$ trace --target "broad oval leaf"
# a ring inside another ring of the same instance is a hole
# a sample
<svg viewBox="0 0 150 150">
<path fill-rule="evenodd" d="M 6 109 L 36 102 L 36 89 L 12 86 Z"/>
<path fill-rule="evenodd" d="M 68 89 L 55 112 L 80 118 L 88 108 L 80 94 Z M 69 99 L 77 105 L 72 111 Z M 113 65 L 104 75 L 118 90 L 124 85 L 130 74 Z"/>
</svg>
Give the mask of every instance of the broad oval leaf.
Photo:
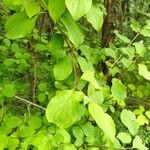
<svg viewBox="0 0 150 150">
<path fill-rule="evenodd" d="M 58 22 L 57 21 L 63 13 L 64 12 L 66 7 L 65 4 L 65 0 L 49 0 L 48 3 L 48 10 L 50 15 L 54 21 L 54 22 Z"/>
<path fill-rule="evenodd" d="M 123 143 L 130 143 L 132 139 L 129 133 L 121 132 L 117 135 L 117 138 Z"/>
<path fill-rule="evenodd" d="M 59 63 L 55 65 L 54 70 L 54 75 L 56 80 L 63 80 L 67 78 L 71 73 L 73 69 L 73 65 L 71 59 L 72 58 L 66 57 L 62 59 Z"/>
<path fill-rule="evenodd" d="M 46 110 L 46 116 L 49 122 L 53 122 L 54 123 L 58 126 L 60 127 L 67 128 L 73 124 L 73 123 L 79 119 L 80 115 L 80 106 L 79 102 L 81 98 L 81 97 L 78 92 L 71 90 L 63 90 L 65 91 L 60 91 L 56 93 L 56 94 L 51 100 L 48 105 L 47 109 Z"/>
<path fill-rule="evenodd" d="M 136 123 L 136 118 L 134 113 L 133 112 L 129 110 L 123 109 L 122 113 L 121 111 L 121 117 L 120 115 L 122 123 L 126 126 L 131 134 L 134 135 L 138 132 L 139 126 L 137 122 Z"/>
<path fill-rule="evenodd" d="M 13 84 L 5 84 L 4 88 L 2 90 L 2 94 L 7 97 L 10 98 L 10 97 L 14 97 L 16 93 L 16 90 Z"/>
<path fill-rule="evenodd" d="M 62 15 L 61 20 L 66 28 L 67 29 L 67 33 L 70 40 L 72 42 L 77 49 L 82 43 L 84 39 L 84 36 L 80 27 L 73 19 L 71 15 L 68 13 L 70 12 L 66 12 Z"/>
<path fill-rule="evenodd" d="M 92 5 L 92 0 L 65 0 L 66 5 L 69 11 L 75 20 L 78 19 L 87 13 L 90 9 Z"/>
<path fill-rule="evenodd" d="M 143 143 L 142 139 L 137 135 L 134 139 L 133 142 L 133 148 L 135 148 L 141 150 L 148 150 L 148 149 Z"/>
<path fill-rule="evenodd" d="M 6 23 L 5 26 L 6 36 L 11 39 L 15 39 L 24 37 L 28 35 L 32 30 L 35 24 L 36 18 L 37 17 L 34 17 L 31 19 L 27 16 L 25 12 L 19 12 L 21 13 L 17 13 L 10 17 Z"/>
<path fill-rule="evenodd" d="M 103 14 L 101 10 L 99 9 L 101 8 L 96 7 L 98 6 L 93 5 L 86 15 L 87 22 L 88 21 L 91 23 L 95 30 L 99 31 L 101 29 L 103 22 Z"/>
<path fill-rule="evenodd" d="M 127 93 L 125 85 L 120 81 L 115 79 L 113 79 L 112 84 L 111 91 L 114 98 L 118 101 L 125 100 L 126 96 L 127 98 Z"/>
<path fill-rule="evenodd" d="M 102 107 L 98 105 L 93 102 L 90 102 L 88 108 L 89 112 L 94 119 L 98 125 L 103 131 L 108 138 L 113 142 L 114 142 L 115 138 L 116 131 L 114 122 L 112 118 L 106 113 L 103 111 Z"/>
<path fill-rule="evenodd" d="M 150 71 L 148 71 L 147 66 L 143 64 L 138 64 L 139 70 L 139 75 L 143 76 L 144 78 L 150 81 Z"/>
</svg>

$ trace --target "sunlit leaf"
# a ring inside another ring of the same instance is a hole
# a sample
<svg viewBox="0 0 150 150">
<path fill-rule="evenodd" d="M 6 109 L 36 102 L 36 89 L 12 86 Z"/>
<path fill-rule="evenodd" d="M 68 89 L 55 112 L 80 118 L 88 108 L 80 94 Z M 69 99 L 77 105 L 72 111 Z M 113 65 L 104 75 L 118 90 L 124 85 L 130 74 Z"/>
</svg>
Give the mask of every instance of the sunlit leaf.
<svg viewBox="0 0 150 150">
<path fill-rule="evenodd" d="M 54 123 L 58 126 L 65 128 L 66 128 L 72 125 L 78 119 L 80 114 L 79 109 L 80 107 L 79 102 L 81 98 L 81 96 L 78 97 L 78 92 L 71 90 L 66 90 L 62 91 L 59 91 L 50 101 L 46 110 L 46 116 L 49 122 L 53 122 Z"/>
<path fill-rule="evenodd" d="M 90 9 L 92 5 L 92 0 L 65 0 L 66 5 L 69 11 L 73 17 L 74 19 L 78 19 L 87 13 Z"/>
<path fill-rule="evenodd" d="M 115 125 L 113 120 L 106 112 L 105 114 L 101 106 L 98 105 L 93 102 L 90 102 L 88 108 L 89 112 L 94 119 L 98 125 L 103 131 L 106 135 L 112 142 L 115 140 L 115 133 L 116 135 Z"/>
<path fill-rule="evenodd" d="M 143 76 L 144 78 L 150 81 L 150 71 L 148 71 L 147 66 L 143 64 L 138 64 L 139 70 L 139 75 Z"/>
<path fill-rule="evenodd" d="M 6 36 L 11 39 L 13 39 L 22 38 L 26 36 L 30 33 L 31 33 L 32 30 L 35 24 L 36 18 L 36 17 L 31 18 L 33 19 L 28 18 L 28 17 L 25 12 L 19 12 L 21 13 L 17 13 L 12 16 L 9 18 L 8 19 L 8 20 L 5 25 Z"/>
</svg>

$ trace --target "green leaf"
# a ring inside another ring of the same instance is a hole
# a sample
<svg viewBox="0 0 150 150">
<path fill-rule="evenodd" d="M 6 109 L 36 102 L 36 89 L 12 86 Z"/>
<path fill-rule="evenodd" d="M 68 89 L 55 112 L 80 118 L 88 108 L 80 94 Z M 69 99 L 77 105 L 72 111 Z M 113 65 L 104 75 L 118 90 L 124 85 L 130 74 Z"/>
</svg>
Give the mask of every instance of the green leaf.
<svg viewBox="0 0 150 150">
<path fill-rule="evenodd" d="M 141 27 L 138 21 L 134 20 L 132 20 L 132 22 L 130 26 L 131 27 L 133 31 L 138 32 L 140 32 L 141 28 Z"/>
<path fill-rule="evenodd" d="M 147 118 L 145 118 L 147 117 L 142 114 L 138 115 L 138 116 L 136 120 L 139 125 L 142 126 L 145 124 L 148 124 L 149 122 Z"/>
<path fill-rule="evenodd" d="M 9 116 L 11 117 L 7 117 L 5 120 L 5 123 L 7 127 L 12 129 L 13 128 L 19 126 L 22 122 L 21 118 L 14 116 Z"/>
<path fill-rule="evenodd" d="M 87 62 L 86 59 L 80 56 L 78 56 L 77 59 L 78 62 L 82 71 L 83 72 L 90 71 L 94 72 L 94 70 L 93 66 L 91 62 Z"/>
<path fill-rule="evenodd" d="M 22 5 L 25 1 L 26 0 L 14 0 L 14 5 Z"/>
<path fill-rule="evenodd" d="M 55 65 L 54 70 L 54 75 L 56 80 L 63 80 L 67 78 L 71 73 L 73 69 L 73 63 L 70 57 L 66 57 L 62 59 L 59 63 Z"/>
<path fill-rule="evenodd" d="M 146 49 L 142 41 L 140 42 L 136 42 L 132 44 L 135 46 L 136 53 L 141 56 L 143 56 L 145 54 L 146 50 Z"/>
<path fill-rule="evenodd" d="M 39 132 L 35 135 L 34 136 L 31 141 L 30 144 L 35 146 L 38 147 L 38 150 L 44 150 L 42 149 L 47 150 L 51 149 L 51 143 L 52 135 L 46 131 L 41 131 Z"/>
<path fill-rule="evenodd" d="M 64 129 L 58 129 L 56 132 L 55 136 L 55 140 L 59 140 L 59 142 L 64 143 L 70 143 L 70 138 L 71 138 L 69 133 Z"/>
<path fill-rule="evenodd" d="M 94 127 L 91 122 L 86 122 L 82 127 L 82 129 L 85 135 L 88 136 L 96 134 L 95 133 Z"/>
<path fill-rule="evenodd" d="M 131 134 L 134 135 L 138 132 L 139 126 L 137 122 L 136 123 L 136 118 L 134 113 L 129 110 L 123 109 L 122 113 L 121 111 L 121 117 L 120 115 L 122 123 L 126 126 Z"/>
<path fill-rule="evenodd" d="M 121 142 L 127 144 L 125 143 L 130 143 L 132 139 L 130 135 L 130 134 L 124 132 L 120 132 L 117 136 L 117 137 Z"/>
<path fill-rule="evenodd" d="M 130 43 L 130 39 L 127 39 L 129 38 L 125 36 L 120 34 L 119 32 L 115 30 L 114 33 L 116 34 L 117 38 L 118 38 L 125 43 Z"/>
<path fill-rule="evenodd" d="M 84 36 L 80 27 L 73 19 L 69 13 L 67 12 L 66 12 L 62 15 L 61 20 L 66 28 L 68 33 L 67 33 L 70 40 L 75 46 L 77 48 L 81 45 L 84 39 Z"/>
<path fill-rule="evenodd" d="M 116 131 L 115 129 L 115 125 L 113 120 L 106 112 L 105 114 L 101 106 L 98 105 L 93 102 L 90 102 L 88 108 L 89 112 L 94 119 L 98 125 L 103 131 L 108 138 L 113 142 L 114 142 L 115 138 Z"/>
<path fill-rule="evenodd" d="M 94 76 L 94 70 L 93 66 L 91 62 L 87 62 L 84 58 L 79 56 L 77 59 L 78 62 L 83 73 L 83 76 L 82 74 L 81 79 L 88 81 L 93 84 L 96 89 L 100 89 L 100 87 L 96 80 Z"/>
<path fill-rule="evenodd" d="M 34 129 L 37 129 L 41 127 L 42 125 L 42 121 L 39 117 L 33 116 L 31 116 L 27 122 L 30 127 Z"/>
<path fill-rule="evenodd" d="M 25 12 L 19 12 L 21 13 L 17 13 L 10 17 L 6 23 L 5 26 L 6 35 L 8 38 L 13 39 L 22 38 L 26 36 L 30 33 L 31 33 L 32 30 L 35 24 L 36 18 L 36 17 L 31 18 L 33 19 L 29 19 Z"/>
<path fill-rule="evenodd" d="M 0 149 L 2 150 L 6 148 L 7 148 L 8 142 L 8 137 L 4 135 L 0 135 Z"/>
<path fill-rule="evenodd" d="M 2 0 L 2 1 L 6 7 L 12 10 L 18 10 L 19 7 L 18 6 L 14 4 L 14 0 Z"/>
<path fill-rule="evenodd" d="M 87 22 L 88 21 L 91 23 L 95 30 L 99 31 L 102 27 L 103 21 L 103 14 L 99 7 L 98 7 L 95 5 L 93 5 L 86 15 Z"/>
<path fill-rule="evenodd" d="M 127 55 L 128 55 L 129 58 L 132 59 L 135 57 L 135 50 L 133 46 L 131 47 L 125 47 L 121 48 L 122 52 Z"/>
<path fill-rule="evenodd" d="M 63 90 L 65 91 L 60 91 L 56 93 L 56 94 L 50 101 L 46 110 L 46 116 L 49 122 L 53 122 L 54 123 L 58 126 L 65 128 L 69 127 L 70 126 L 75 122 L 77 121 L 80 116 L 80 112 L 79 111 L 80 107 L 79 102 L 81 98 L 81 97 L 78 92 L 71 90 Z"/>
<path fill-rule="evenodd" d="M 119 80 L 115 79 L 112 80 L 112 85 L 111 89 L 112 95 L 117 101 L 125 100 L 126 96 L 127 98 L 127 93 L 125 85 Z"/>
<path fill-rule="evenodd" d="M 38 89 L 42 92 L 45 92 L 47 87 L 46 83 L 41 83 L 38 85 Z"/>
<path fill-rule="evenodd" d="M 84 142 L 83 138 L 77 138 L 74 143 L 75 146 L 77 147 L 81 147 L 82 146 Z"/>
<path fill-rule="evenodd" d="M 100 87 L 94 76 L 94 72 L 90 71 L 86 71 L 86 73 L 85 71 L 81 77 L 81 79 L 88 81 L 93 84 L 96 89 L 100 89 Z"/>
<path fill-rule="evenodd" d="M 84 136 L 84 134 L 82 130 L 79 126 L 73 126 L 72 129 L 73 134 L 75 138 L 83 138 Z"/>
<path fill-rule="evenodd" d="M 19 137 L 28 137 L 34 135 L 35 131 L 34 129 L 28 126 L 22 126 L 17 132 Z"/>
<path fill-rule="evenodd" d="M 16 92 L 16 89 L 15 89 L 13 84 L 6 84 L 2 90 L 2 94 L 7 97 L 11 97 L 15 96 Z"/>
<path fill-rule="evenodd" d="M 8 138 L 8 149 L 11 150 L 17 149 L 17 147 L 18 147 L 20 142 L 18 138 L 13 137 L 13 139 L 10 135 Z"/>
<path fill-rule="evenodd" d="M 55 22 L 59 21 L 58 20 L 65 10 L 65 6 L 66 8 L 65 4 L 65 0 L 48 0 L 48 10 L 50 15 L 54 21 Z"/>
<path fill-rule="evenodd" d="M 143 143 L 141 138 L 137 135 L 134 139 L 133 142 L 133 148 L 137 148 L 139 150 L 148 150 L 148 149 Z"/>
<path fill-rule="evenodd" d="M 63 150 L 77 150 L 73 144 L 65 144 L 63 148 Z"/>
<path fill-rule="evenodd" d="M 150 72 L 148 70 L 146 65 L 142 64 L 138 64 L 139 70 L 139 75 L 143 76 L 144 78 L 150 81 Z"/>
<path fill-rule="evenodd" d="M 85 0 L 65 0 L 66 5 L 69 11 L 75 20 L 79 19 L 80 18 L 87 13 L 90 9 L 92 5 L 92 0 L 87 0 L 89 1 Z"/>
<path fill-rule="evenodd" d="M 146 20 L 146 25 L 142 28 L 140 33 L 147 37 L 150 37 L 150 20 Z"/>
<path fill-rule="evenodd" d="M 96 91 L 91 95 L 90 96 L 90 97 L 96 104 L 101 105 L 103 103 L 104 99 L 104 97 L 102 91 Z"/>
<path fill-rule="evenodd" d="M 39 4 L 33 1 L 29 1 L 26 6 L 25 8 L 26 12 L 26 14 L 27 14 L 29 18 L 31 18 L 35 15 L 40 13 L 40 6 L 38 5 Z"/>
<path fill-rule="evenodd" d="M 40 102 L 44 102 L 46 99 L 46 97 L 45 93 L 39 93 L 37 98 L 38 98 L 39 103 Z"/>
<path fill-rule="evenodd" d="M 88 144 L 93 145 L 95 140 L 95 139 L 94 135 L 89 135 L 91 136 L 87 136 L 85 139 L 85 140 Z"/>
<path fill-rule="evenodd" d="M 145 115 L 149 118 L 147 119 L 150 119 L 150 111 L 146 111 Z"/>
<path fill-rule="evenodd" d="M 51 39 L 52 40 L 48 43 L 47 48 L 48 46 L 48 51 L 50 51 L 53 56 L 54 56 L 56 60 L 60 60 L 58 59 L 62 58 L 66 56 L 66 53 L 64 49 L 63 51 L 64 41 L 64 40 L 61 34 L 54 34 Z"/>
</svg>

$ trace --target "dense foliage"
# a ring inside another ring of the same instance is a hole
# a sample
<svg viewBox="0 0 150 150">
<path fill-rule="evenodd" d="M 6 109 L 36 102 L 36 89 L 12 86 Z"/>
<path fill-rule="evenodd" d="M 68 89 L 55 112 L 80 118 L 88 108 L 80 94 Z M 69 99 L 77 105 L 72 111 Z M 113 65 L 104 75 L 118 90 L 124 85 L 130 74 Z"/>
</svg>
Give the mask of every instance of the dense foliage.
<svg viewBox="0 0 150 150">
<path fill-rule="evenodd" d="M 150 91 L 150 32 L 150 0 L 46 0 L 3 0 L 0 3 L 0 149 L 17 150 L 109 150 L 114 149 L 118 150 L 131 149 L 148 150 L 150 147 Z"/>
</svg>

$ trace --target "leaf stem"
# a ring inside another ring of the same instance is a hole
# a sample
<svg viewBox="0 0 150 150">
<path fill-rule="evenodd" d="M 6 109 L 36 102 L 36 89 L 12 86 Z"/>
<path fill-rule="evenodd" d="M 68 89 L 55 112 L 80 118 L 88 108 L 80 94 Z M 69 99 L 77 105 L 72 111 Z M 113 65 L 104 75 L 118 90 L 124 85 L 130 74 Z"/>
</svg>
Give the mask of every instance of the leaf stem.
<svg viewBox="0 0 150 150">
<path fill-rule="evenodd" d="M 46 108 L 32 102 L 18 96 L 15 96 L 15 98 L 24 102 L 31 105 L 39 108 L 45 111 L 46 109 Z"/>
</svg>

